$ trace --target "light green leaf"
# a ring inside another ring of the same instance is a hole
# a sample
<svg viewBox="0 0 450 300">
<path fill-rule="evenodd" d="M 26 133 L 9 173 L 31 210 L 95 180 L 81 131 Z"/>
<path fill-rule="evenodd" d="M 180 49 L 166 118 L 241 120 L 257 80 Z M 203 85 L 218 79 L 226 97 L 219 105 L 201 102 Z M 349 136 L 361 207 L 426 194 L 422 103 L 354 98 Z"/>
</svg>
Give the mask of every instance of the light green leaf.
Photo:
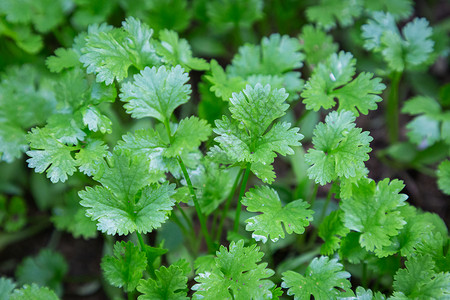
<svg viewBox="0 0 450 300">
<path fill-rule="evenodd" d="M 173 112 L 178 106 L 187 102 L 191 91 L 190 85 L 185 83 L 189 80 L 188 74 L 179 66 L 168 69 L 164 66 L 160 66 L 158 70 L 156 67 L 150 68 L 147 67 L 138 74 L 134 76 L 134 81 L 125 83 L 122 87 L 120 97 L 122 102 L 127 102 L 124 106 L 128 112 L 135 118 L 152 117 L 157 119 L 163 122 L 169 119 Z"/>
<path fill-rule="evenodd" d="M 285 237 L 284 229 L 289 235 L 293 232 L 301 235 L 312 220 L 313 211 L 308 209 L 309 204 L 301 200 L 295 200 L 282 207 L 280 199 L 276 191 L 268 186 L 258 186 L 247 192 L 242 200 L 242 204 L 246 206 L 248 211 L 253 212 L 258 212 L 263 213 L 245 220 L 247 224 L 246 231 L 254 231 L 251 236 L 257 241 L 262 240 L 264 244 L 269 237 L 274 242 L 281 238 Z"/>
<path fill-rule="evenodd" d="M 114 256 L 107 255 L 102 258 L 101 267 L 105 276 L 110 284 L 119 288 L 123 287 L 126 292 L 131 292 L 135 290 L 138 283 L 142 277 L 143 273 L 147 266 L 147 261 L 145 253 L 141 251 L 130 241 L 126 242 L 123 241 L 115 243 L 113 252 Z"/>
<path fill-rule="evenodd" d="M 46 65 L 51 72 L 56 73 L 60 73 L 62 70 L 71 68 L 76 66 L 80 63 L 79 60 L 80 56 L 76 51 L 72 49 L 59 48 L 55 50 L 55 56 L 50 56 L 45 60 Z"/>
<path fill-rule="evenodd" d="M 369 179 L 363 179 L 353 186 L 351 197 L 342 199 L 341 208 L 344 212 L 342 220 L 346 227 L 350 229 L 361 233 L 359 241 L 361 245 L 369 251 L 373 251 L 384 246 L 389 246 L 392 242 L 389 237 L 399 235 L 399 230 L 403 228 L 406 223 L 398 208 L 404 205 L 408 196 L 399 192 L 405 187 L 402 182 L 398 180 L 394 180 L 384 179 L 377 184 L 373 181 Z"/>
<path fill-rule="evenodd" d="M 305 276 L 292 271 L 283 272 L 282 287 L 288 289 L 287 295 L 294 295 L 294 299 L 307 300 L 311 299 L 311 294 L 316 299 L 334 299 L 342 293 L 341 290 L 350 290 L 351 284 L 348 278 L 350 277 L 350 273 L 343 271 L 343 266 L 335 259 L 330 259 L 324 255 L 319 258 L 314 258 L 305 271 Z"/>
<path fill-rule="evenodd" d="M 266 268 L 267 263 L 258 263 L 264 255 L 255 244 L 244 248 L 244 241 L 240 239 L 239 243 L 231 242 L 228 250 L 222 245 L 214 258 L 214 264 L 210 266 L 212 270 L 199 273 L 195 278 L 196 283 L 192 288 L 195 292 L 192 299 L 233 299 L 237 300 L 260 299 L 271 299 L 272 295 L 271 288 L 275 285 L 270 280 L 264 279 L 273 275 L 274 271 Z"/>
<path fill-rule="evenodd" d="M 14 290 L 13 294 L 11 295 L 10 300 L 28 300 L 32 299 L 47 300 L 59 300 L 59 299 L 53 291 L 46 287 L 40 287 L 34 283 L 30 285 L 25 285 L 20 289 L 18 289 Z"/>
<path fill-rule="evenodd" d="M 210 75 L 205 75 L 205 79 L 211 83 L 212 85 L 210 89 L 218 97 L 223 99 L 221 100 L 227 101 L 231 98 L 233 93 L 240 91 L 245 88 L 246 83 L 244 79 L 238 76 L 228 76 L 223 69 L 216 60 L 212 59 L 210 63 L 211 72 Z"/>
<path fill-rule="evenodd" d="M 441 189 L 445 194 L 450 195 L 450 160 L 446 160 L 442 162 L 441 162 L 438 168 L 437 174 L 438 178 L 438 181 L 437 181 L 439 189 Z"/>
<path fill-rule="evenodd" d="M 77 153 L 75 155 L 76 162 L 79 167 L 79 170 L 89 176 L 94 176 L 103 170 L 104 166 L 104 162 L 103 158 L 108 156 L 108 146 L 104 144 L 99 140 L 89 140 L 85 147 L 83 148 Z"/>
<path fill-rule="evenodd" d="M 306 25 L 302 27 L 302 32 L 300 36 L 300 40 L 302 45 L 302 49 L 306 55 L 306 61 L 311 65 L 315 65 L 321 62 L 326 60 L 329 56 L 337 51 L 338 47 L 337 43 L 333 43 L 333 38 L 320 29 L 315 27 L 311 25 Z"/>
<path fill-rule="evenodd" d="M 353 24 L 355 18 L 360 17 L 362 10 L 362 5 L 361 1 L 357 0 L 321 0 L 320 4 L 313 6 L 309 6 L 306 10 L 306 15 L 308 20 L 327 30 L 335 27 L 338 22 L 342 27 L 346 27 Z"/>
<path fill-rule="evenodd" d="M 340 247 L 341 237 L 345 237 L 350 231 L 344 224 L 341 219 L 343 216 L 343 210 L 337 210 L 330 213 L 322 222 L 319 226 L 319 231 L 318 236 L 324 240 L 324 244 L 322 244 L 320 252 L 323 255 L 332 255 Z"/>
</svg>

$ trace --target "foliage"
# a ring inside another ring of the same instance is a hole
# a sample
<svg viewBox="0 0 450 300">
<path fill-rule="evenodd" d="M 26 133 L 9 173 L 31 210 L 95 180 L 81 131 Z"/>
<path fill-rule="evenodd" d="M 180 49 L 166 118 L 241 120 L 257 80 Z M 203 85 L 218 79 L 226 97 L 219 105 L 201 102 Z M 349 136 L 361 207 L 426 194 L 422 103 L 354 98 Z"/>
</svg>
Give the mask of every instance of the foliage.
<svg viewBox="0 0 450 300">
<path fill-rule="evenodd" d="M 319 1 L 209 0 L 114 0 L 110 1 L 64 0 L 2 0 L 0 6 L 0 110 L 0 250 L 6 259 L 0 262 L 0 299 L 46 299 L 94 297 L 141 299 L 439 299 L 450 298 L 450 255 L 446 208 L 444 194 L 450 194 L 450 88 L 446 82 L 449 25 L 435 12 L 441 9 L 439 1 L 414 7 L 414 1 L 324 0 Z"/>
</svg>

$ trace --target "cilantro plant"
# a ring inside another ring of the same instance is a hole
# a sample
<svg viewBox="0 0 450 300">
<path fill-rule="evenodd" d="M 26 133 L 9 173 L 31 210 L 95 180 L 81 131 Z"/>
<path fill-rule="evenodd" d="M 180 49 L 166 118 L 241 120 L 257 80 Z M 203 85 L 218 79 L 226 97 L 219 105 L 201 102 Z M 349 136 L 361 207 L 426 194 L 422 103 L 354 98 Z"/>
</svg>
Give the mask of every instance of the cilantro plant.
<svg viewBox="0 0 450 300">
<path fill-rule="evenodd" d="M 5 67 L 0 77 L 0 249 L 7 252 L 8 261 L 0 263 L 0 299 L 59 299 L 84 296 L 137 299 L 446 299 L 450 297 L 450 268 L 449 237 L 445 212 L 432 213 L 414 191 L 423 189 L 417 177 L 428 180 L 442 199 L 450 194 L 450 92 L 440 77 L 427 74 L 431 67 L 437 69 L 448 54 L 448 25 L 426 19 L 415 11 L 413 1 L 322 0 L 312 3 L 253 0 L 89 1 L 5 0 L 0 3 L 0 53 L 14 62 L 0 62 Z M 101 274 L 76 277 L 86 256 L 70 257 L 82 245 L 93 248 L 89 257 Z M 431 86 L 413 80 L 422 75 Z M 19 249 L 20 258 L 10 257 L 15 249 Z"/>
</svg>

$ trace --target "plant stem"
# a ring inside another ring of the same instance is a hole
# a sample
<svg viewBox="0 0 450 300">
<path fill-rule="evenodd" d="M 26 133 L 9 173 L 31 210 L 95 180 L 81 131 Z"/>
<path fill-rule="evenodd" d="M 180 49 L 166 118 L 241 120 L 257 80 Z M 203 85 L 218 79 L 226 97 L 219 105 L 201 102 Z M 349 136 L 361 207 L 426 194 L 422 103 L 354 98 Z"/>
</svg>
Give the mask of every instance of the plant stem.
<svg viewBox="0 0 450 300">
<path fill-rule="evenodd" d="M 207 229 L 206 222 L 205 218 L 202 212 L 195 193 L 193 186 L 186 168 L 183 161 L 179 155 L 177 158 L 188 186 L 195 207 L 200 223 L 202 232 L 205 238 L 207 244 L 208 250 L 210 253 L 214 253 L 216 249 Z"/>
<path fill-rule="evenodd" d="M 328 207 L 331 200 L 332 192 L 332 187 L 331 187 L 327 195 L 326 201 L 323 207 L 319 218 L 318 221 L 319 227 L 324 218 Z M 307 246 L 308 250 L 314 243 L 318 236 L 318 234 L 319 228 L 317 227 L 315 227 L 313 232 L 308 242 Z"/>
<path fill-rule="evenodd" d="M 193 232 L 194 232 L 194 228 L 192 222 L 188 217 L 184 211 L 178 203 L 176 203 L 176 206 L 182 215 L 184 220 L 185 220 L 188 225 L 189 229 Z M 182 224 L 181 221 L 180 224 Z"/>
<path fill-rule="evenodd" d="M 402 72 L 393 72 L 390 77 L 391 77 L 391 84 L 388 99 L 386 114 L 386 120 L 388 128 L 389 141 L 392 144 L 398 141 L 399 131 L 399 84 L 402 76 Z"/>
<path fill-rule="evenodd" d="M 250 163 L 247 163 L 247 166 L 244 174 L 242 184 L 241 182 L 241 187 L 239 195 L 236 209 L 236 213 L 234 223 L 234 232 L 237 232 L 239 227 L 239 221 L 241 209 L 242 207 L 241 200 L 245 192 L 248 179 L 250 171 Z"/>
<path fill-rule="evenodd" d="M 136 230 L 136 234 L 140 245 L 142 251 L 145 251 L 145 244 L 143 240 L 142 235 L 138 232 Z"/>
<path fill-rule="evenodd" d="M 367 265 L 364 261 L 362 264 L 362 277 L 361 281 L 362 287 L 367 288 Z"/>
<path fill-rule="evenodd" d="M 238 184 L 242 174 L 244 170 L 240 169 L 239 173 L 237 175 L 233 184 L 232 189 L 230 193 L 226 203 L 225 204 L 224 210 L 222 210 L 222 214 L 219 225 L 216 235 L 215 240 L 219 242 L 222 234 L 223 225 L 227 215 L 234 195 Z"/>
<path fill-rule="evenodd" d="M 313 204 L 314 205 L 316 197 L 317 197 L 318 188 L 318 184 L 316 183 L 314 183 L 314 188 L 313 192 L 310 197 L 310 201 L 309 202 L 312 209 Z"/>
</svg>

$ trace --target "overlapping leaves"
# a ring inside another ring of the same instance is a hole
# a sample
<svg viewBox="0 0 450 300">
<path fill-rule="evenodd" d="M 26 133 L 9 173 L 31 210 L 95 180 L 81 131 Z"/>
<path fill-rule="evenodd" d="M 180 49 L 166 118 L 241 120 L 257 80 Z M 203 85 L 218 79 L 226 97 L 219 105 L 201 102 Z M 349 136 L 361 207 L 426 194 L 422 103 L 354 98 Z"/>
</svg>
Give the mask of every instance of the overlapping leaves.
<svg viewBox="0 0 450 300">
<path fill-rule="evenodd" d="M 216 120 L 216 127 L 213 131 L 219 135 L 214 139 L 220 144 L 211 149 L 210 154 L 223 162 L 240 163 L 250 163 L 253 173 L 265 182 L 272 183 L 274 176 L 272 164 L 277 153 L 282 155 L 293 154 L 292 147 L 301 145 L 299 141 L 303 138 L 298 128 L 291 128 L 290 123 L 274 121 L 284 115 L 289 105 L 285 103 L 287 96 L 283 89 L 271 89 L 270 85 L 263 86 L 257 83 L 254 87 L 248 85 L 240 94 L 234 94 L 230 101 L 230 109 L 233 119 L 229 119 L 225 116 L 220 120 Z"/>
<path fill-rule="evenodd" d="M 306 105 L 307 109 L 312 109 L 317 112 L 320 108 L 329 109 L 336 105 L 336 98 L 339 102 L 338 111 L 345 110 L 351 111 L 357 116 L 360 114 L 368 114 L 368 110 L 375 110 L 378 104 L 382 99 L 379 95 L 385 87 L 380 78 L 373 78 L 373 73 L 361 73 L 354 79 L 356 60 L 353 58 L 352 54 L 341 51 L 339 54 L 332 54 L 325 63 L 321 63 L 315 68 L 310 80 L 306 83 L 305 88 L 301 95 L 304 99 L 303 101 Z"/>
</svg>

